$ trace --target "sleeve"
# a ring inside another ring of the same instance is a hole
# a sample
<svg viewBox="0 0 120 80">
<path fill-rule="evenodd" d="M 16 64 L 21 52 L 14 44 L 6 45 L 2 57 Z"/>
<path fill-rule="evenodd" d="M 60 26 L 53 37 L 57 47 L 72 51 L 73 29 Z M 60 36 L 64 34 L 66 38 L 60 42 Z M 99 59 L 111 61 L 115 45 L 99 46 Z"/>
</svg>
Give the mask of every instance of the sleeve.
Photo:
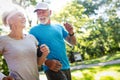
<svg viewBox="0 0 120 80">
<path fill-rule="evenodd" d="M 0 36 L 0 55 L 3 50 L 5 45 L 3 38 L 3 36 Z"/>
<path fill-rule="evenodd" d="M 61 26 L 64 39 L 68 36 L 68 33 L 65 28 Z"/>
<path fill-rule="evenodd" d="M 7 77 L 5 75 L 0 72 L 0 80 L 1 80 L 5 77 Z"/>
<path fill-rule="evenodd" d="M 34 40 L 36 46 L 38 46 L 38 42 L 36 38 L 31 34 L 30 35 L 32 39 L 33 40 Z"/>
</svg>

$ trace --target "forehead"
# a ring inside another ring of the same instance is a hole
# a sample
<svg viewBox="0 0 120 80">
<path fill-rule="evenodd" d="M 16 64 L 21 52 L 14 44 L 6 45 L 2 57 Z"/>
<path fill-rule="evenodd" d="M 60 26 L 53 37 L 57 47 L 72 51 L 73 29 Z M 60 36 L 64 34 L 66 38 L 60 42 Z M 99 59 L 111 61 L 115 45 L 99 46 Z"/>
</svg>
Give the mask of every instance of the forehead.
<svg viewBox="0 0 120 80">
<path fill-rule="evenodd" d="M 19 15 L 23 15 L 23 13 L 19 11 L 14 11 L 10 13 L 9 14 L 7 17 L 8 19 L 13 17 L 17 17 Z"/>
<path fill-rule="evenodd" d="M 21 15 L 25 15 L 21 12 L 16 12 L 15 15 L 16 16 Z"/>
<path fill-rule="evenodd" d="M 38 12 L 43 12 L 50 11 L 48 9 L 44 10 L 43 9 L 39 9 L 35 11 Z"/>
</svg>

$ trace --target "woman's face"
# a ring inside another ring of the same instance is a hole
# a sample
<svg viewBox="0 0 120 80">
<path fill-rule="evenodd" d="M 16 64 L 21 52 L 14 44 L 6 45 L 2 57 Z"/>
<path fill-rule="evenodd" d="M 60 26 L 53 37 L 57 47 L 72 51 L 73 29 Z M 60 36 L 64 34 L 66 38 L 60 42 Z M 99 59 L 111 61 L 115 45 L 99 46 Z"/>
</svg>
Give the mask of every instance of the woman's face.
<svg viewBox="0 0 120 80">
<path fill-rule="evenodd" d="M 14 28 L 14 30 L 21 29 L 21 30 L 25 27 L 26 23 L 26 20 L 24 14 L 23 14 L 20 12 L 16 12 L 11 18 L 10 20 L 9 18 L 9 24 L 11 29 L 13 30 Z"/>
</svg>

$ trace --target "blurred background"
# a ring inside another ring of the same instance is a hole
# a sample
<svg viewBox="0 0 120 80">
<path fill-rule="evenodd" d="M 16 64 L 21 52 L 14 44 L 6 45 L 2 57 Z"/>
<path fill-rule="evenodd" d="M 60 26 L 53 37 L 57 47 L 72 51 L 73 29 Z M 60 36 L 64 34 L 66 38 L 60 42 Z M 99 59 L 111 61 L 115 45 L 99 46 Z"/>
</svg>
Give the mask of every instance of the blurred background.
<svg viewBox="0 0 120 80">
<path fill-rule="evenodd" d="M 52 11 L 51 19 L 52 17 L 52 22 L 56 23 L 60 23 L 62 26 L 64 22 L 68 22 L 70 23 L 74 26 L 75 30 L 75 35 L 77 39 L 77 45 L 75 46 L 71 46 L 70 44 L 66 43 L 67 47 L 67 54 L 70 61 L 71 68 L 72 74 L 72 79 L 75 80 L 120 80 L 120 29 L 120 0 L 0 0 L 0 35 L 4 35 L 8 33 L 9 32 L 9 28 L 4 26 L 1 20 L 1 14 L 2 14 L 4 10 L 12 9 L 12 7 L 13 3 L 16 7 L 18 7 L 25 12 L 27 20 L 26 28 L 24 29 L 25 33 L 28 33 L 29 29 L 34 25 L 38 23 L 36 16 L 37 15 L 33 12 L 35 6 L 37 2 L 41 1 L 49 3 L 49 4 Z M 9 74 L 8 68 L 4 59 L 0 54 L 0 72 L 2 72 L 7 75 Z M 40 74 L 44 76 L 44 74 L 42 68 L 39 68 Z"/>
</svg>

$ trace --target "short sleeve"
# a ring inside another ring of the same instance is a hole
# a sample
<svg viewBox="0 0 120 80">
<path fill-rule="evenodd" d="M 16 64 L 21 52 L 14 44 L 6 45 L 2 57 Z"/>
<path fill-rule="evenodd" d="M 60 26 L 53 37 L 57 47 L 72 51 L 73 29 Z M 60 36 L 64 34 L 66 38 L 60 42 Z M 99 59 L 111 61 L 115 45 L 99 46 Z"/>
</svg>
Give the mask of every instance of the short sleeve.
<svg viewBox="0 0 120 80">
<path fill-rule="evenodd" d="M 0 52 L 4 52 L 3 51 L 5 44 L 4 40 L 5 42 L 4 37 L 5 36 L 0 36 Z"/>
<path fill-rule="evenodd" d="M 68 36 L 68 33 L 65 28 L 61 26 L 64 39 Z"/>
<path fill-rule="evenodd" d="M 30 35 L 32 39 L 35 43 L 36 46 L 38 46 L 38 42 L 36 38 L 31 34 Z"/>
</svg>

